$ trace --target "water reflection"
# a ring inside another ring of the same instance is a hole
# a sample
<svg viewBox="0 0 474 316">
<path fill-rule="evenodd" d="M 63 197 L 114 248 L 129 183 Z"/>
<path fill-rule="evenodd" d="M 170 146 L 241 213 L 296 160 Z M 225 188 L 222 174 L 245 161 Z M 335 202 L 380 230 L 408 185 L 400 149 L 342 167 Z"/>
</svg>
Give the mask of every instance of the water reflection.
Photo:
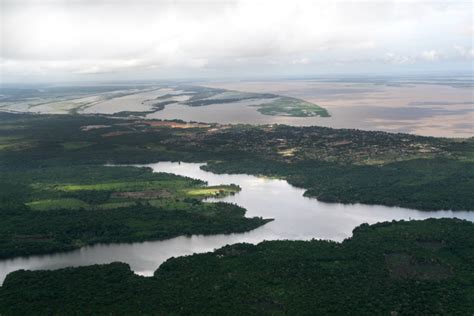
<svg viewBox="0 0 474 316">
<path fill-rule="evenodd" d="M 389 220 L 412 219 L 422 219 L 432 217 L 456 217 L 474 221 L 474 212 L 457 212 L 447 211 L 427 212 L 395 207 L 388 207 L 376 205 L 325 203 L 303 196 L 304 190 L 292 186 L 283 180 L 268 179 L 247 175 L 218 175 L 199 169 L 202 164 L 162 162 L 149 165 L 156 172 L 167 172 L 208 181 L 209 185 L 237 183 L 242 189 L 240 193 L 219 200 L 238 204 L 246 208 L 248 217 L 259 216 L 266 218 L 274 218 L 275 220 L 251 232 L 225 235 L 216 235 L 208 236 L 196 235 L 188 237 L 183 236 L 167 240 L 126 244 L 96 245 L 83 248 L 72 252 L 12 259 L 0 261 L 0 283 L 9 272 L 21 269 L 55 269 L 70 266 L 77 266 L 108 263 L 116 261 L 127 262 L 135 272 L 142 275 L 152 275 L 155 269 L 168 258 L 210 251 L 228 244 L 240 242 L 258 243 L 264 240 L 287 239 L 308 240 L 314 238 L 340 241 L 350 236 L 353 228 L 365 222 L 372 223 Z"/>
</svg>

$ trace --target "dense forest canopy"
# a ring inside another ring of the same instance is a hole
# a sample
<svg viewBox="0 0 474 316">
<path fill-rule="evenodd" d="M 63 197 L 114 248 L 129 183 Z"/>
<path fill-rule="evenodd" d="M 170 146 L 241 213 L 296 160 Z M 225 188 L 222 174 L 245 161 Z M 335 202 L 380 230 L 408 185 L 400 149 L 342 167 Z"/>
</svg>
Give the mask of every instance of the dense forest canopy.
<svg viewBox="0 0 474 316">
<path fill-rule="evenodd" d="M 431 219 L 423 221 L 392 222 L 360 226 L 354 230 L 354 236 L 341 243 L 326 241 L 277 241 L 265 242 L 258 245 L 240 244 L 225 247 L 210 253 L 170 259 L 158 269 L 153 277 L 136 276 L 126 264 L 117 263 L 51 271 L 18 271 L 9 275 L 0 291 L 0 313 L 5 314 L 107 314 L 120 315 L 135 314 L 182 315 L 197 314 L 204 315 L 215 314 L 238 315 L 246 314 L 273 315 L 312 315 L 316 314 L 349 315 L 359 314 L 370 315 L 471 315 L 474 309 L 474 223 L 452 219 Z"/>
</svg>

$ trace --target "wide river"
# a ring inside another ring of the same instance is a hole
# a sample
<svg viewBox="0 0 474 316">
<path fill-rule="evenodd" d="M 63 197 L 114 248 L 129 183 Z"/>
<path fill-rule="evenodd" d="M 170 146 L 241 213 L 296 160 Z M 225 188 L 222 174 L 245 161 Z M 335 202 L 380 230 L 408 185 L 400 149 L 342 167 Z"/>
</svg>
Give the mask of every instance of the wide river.
<svg viewBox="0 0 474 316">
<path fill-rule="evenodd" d="M 285 181 L 238 174 L 234 175 L 218 175 L 199 169 L 202 164 L 188 163 L 161 162 L 149 165 L 156 172 L 166 172 L 206 180 L 209 185 L 228 184 L 235 183 L 243 189 L 236 195 L 223 198 L 218 200 L 235 203 L 247 209 L 247 217 L 260 216 L 266 218 L 274 218 L 275 220 L 251 232 L 234 234 L 205 236 L 201 235 L 183 236 L 166 240 L 135 243 L 101 244 L 85 247 L 75 251 L 46 255 L 23 257 L 0 261 L 0 285 L 8 273 L 20 269 L 56 269 L 65 267 L 107 263 L 119 261 L 128 263 L 137 274 L 150 276 L 168 258 L 211 251 L 222 246 L 239 242 L 258 243 L 264 240 L 287 239 L 309 240 L 314 238 L 341 241 L 351 235 L 353 229 L 362 223 L 373 223 L 384 221 L 406 219 L 422 219 L 432 217 L 455 217 L 474 221 L 474 212 L 458 212 L 446 211 L 428 212 L 402 208 L 373 205 L 325 203 L 303 196 L 304 190 L 290 185 Z"/>
</svg>

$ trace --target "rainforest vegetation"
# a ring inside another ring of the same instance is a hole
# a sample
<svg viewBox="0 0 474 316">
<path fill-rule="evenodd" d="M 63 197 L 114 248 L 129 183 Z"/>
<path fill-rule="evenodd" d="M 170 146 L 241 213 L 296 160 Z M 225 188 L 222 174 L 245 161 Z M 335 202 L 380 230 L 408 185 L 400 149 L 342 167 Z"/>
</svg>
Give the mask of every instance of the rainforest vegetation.
<svg viewBox="0 0 474 316">
<path fill-rule="evenodd" d="M 2 170 L 0 181 L 0 211 L 2 218 L 0 222 L 0 259 L 10 257 L 76 249 L 82 246 L 95 243 L 126 242 L 162 239 L 182 235 L 227 233 L 248 231 L 266 223 L 266 218 L 245 218 L 245 209 L 229 203 L 209 203 L 201 201 L 208 197 L 220 197 L 238 192 L 240 188 L 235 185 L 208 186 L 202 181 L 164 173 L 153 173 L 151 169 L 121 166 L 108 166 L 84 163 L 75 163 L 53 165 L 45 164 L 32 166 L 28 157 L 24 157 L 24 164 Z M 85 142 L 70 142 L 61 145 L 68 150 L 78 150 L 89 144 Z"/>
<path fill-rule="evenodd" d="M 244 173 L 282 178 L 307 190 L 305 194 L 326 201 L 371 203 L 411 207 L 424 210 L 474 210 L 474 139 L 455 140 L 411 135 L 311 127 L 225 125 L 149 120 L 128 117 L 18 114 L 1 113 L 0 140 L 0 258 L 68 250 L 100 242 L 126 242 L 160 239 L 189 234 L 212 234 L 248 231 L 264 224 L 271 219 L 246 218 L 244 208 L 226 203 L 207 203 L 202 199 L 236 193 L 241 189 L 234 185 L 208 186 L 202 181 L 124 165 L 169 161 L 208 162 L 204 168 L 220 173 Z M 0 314 L 293 314 L 472 314 L 474 310 L 474 223 L 453 219 L 397 222 L 358 226 L 354 231 L 354 236 L 342 243 L 326 241 L 271 241 L 257 245 L 239 244 L 222 248 L 212 253 L 170 259 L 148 278 L 135 275 L 126 264 L 120 263 L 47 271 L 17 271 L 9 274 L 0 290 Z"/>
<path fill-rule="evenodd" d="M 453 219 L 430 219 L 421 221 L 379 223 L 371 226 L 364 224 L 354 230 L 353 237 L 341 243 L 317 240 L 309 241 L 278 241 L 264 242 L 258 245 L 238 244 L 222 248 L 214 252 L 170 259 L 161 266 L 152 277 L 136 276 L 126 264 L 120 263 L 47 271 L 17 271 L 9 274 L 0 290 L 0 311 L 1 315 L 20 314 L 90 314 L 125 315 L 129 314 L 188 315 L 237 315 L 248 314 L 271 315 L 471 315 L 474 311 L 474 223 Z"/>
<path fill-rule="evenodd" d="M 220 173 L 245 173 L 283 178 L 293 185 L 307 189 L 306 195 L 330 202 L 379 204 L 429 210 L 451 209 L 456 210 L 474 210 L 474 197 L 471 193 L 474 186 L 474 139 L 449 139 L 380 132 L 310 127 L 227 125 L 188 123 L 177 121 L 158 121 L 127 118 L 112 118 L 104 116 L 62 116 L 15 114 L 2 113 L 0 117 L 3 123 L 0 127 L 0 171 L 5 174 L 1 181 L 8 187 L 25 170 L 40 170 L 51 167 L 57 168 L 74 165 L 101 165 L 107 163 L 125 164 L 146 163 L 169 160 L 176 161 L 207 162 L 206 169 Z"/>
</svg>

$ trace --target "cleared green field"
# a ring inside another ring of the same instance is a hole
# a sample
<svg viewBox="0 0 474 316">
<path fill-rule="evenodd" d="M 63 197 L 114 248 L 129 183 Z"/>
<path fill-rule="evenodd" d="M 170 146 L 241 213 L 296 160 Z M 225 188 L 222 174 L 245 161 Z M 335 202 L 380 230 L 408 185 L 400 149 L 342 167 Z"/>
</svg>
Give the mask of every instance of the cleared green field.
<svg viewBox="0 0 474 316">
<path fill-rule="evenodd" d="M 219 197 L 228 195 L 232 195 L 240 191 L 240 187 L 233 185 L 223 185 L 221 186 L 213 186 L 202 188 L 200 188 L 185 190 L 185 194 L 192 197 L 206 198 L 207 197 Z"/>
<path fill-rule="evenodd" d="M 7 150 L 18 150 L 26 148 L 29 142 L 25 142 L 22 137 L 8 136 L 0 136 L 0 151 Z"/>
<path fill-rule="evenodd" d="M 86 184 L 64 184 L 58 185 L 54 187 L 56 190 L 65 191 L 88 191 L 92 190 L 103 191 L 107 191 L 111 190 L 116 191 L 133 191 L 165 188 L 170 186 L 179 187 L 185 186 L 183 185 L 185 184 L 178 181 L 137 181 L 135 182 L 114 182 L 108 183 Z"/>
<path fill-rule="evenodd" d="M 40 200 L 27 203 L 26 204 L 30 209 L 35 210 L 49 210 L 70 209 L 84 209 L 90 206 L 85 202 L 78 199 L 70 198 L 61 198 L 59 199 L 54 199 Z"/>
</svg>

